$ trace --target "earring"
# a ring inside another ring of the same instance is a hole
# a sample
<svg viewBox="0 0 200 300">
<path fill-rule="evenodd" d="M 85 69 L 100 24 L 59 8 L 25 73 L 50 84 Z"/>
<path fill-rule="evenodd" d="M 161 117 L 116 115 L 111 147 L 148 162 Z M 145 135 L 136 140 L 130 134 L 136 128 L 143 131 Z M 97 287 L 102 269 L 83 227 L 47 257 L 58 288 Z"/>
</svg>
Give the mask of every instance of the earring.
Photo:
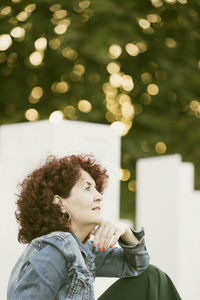
<svg viewBox="0 0 200 300">
<path fill-rule="evenodd" d="M 71 216 L 69 212 L 67 212 L 68 216 L 68 221 L 71 221 Z"/>
<path fill-rule="evenodd" d="M 65 215 L 67 212 L 68 216 L 68 221 L 71 221 L 71 216 L 69 212 L 65 211 L 65 207 L 62 205 L 60 205 L 61 211 L 63 212 L 63 216 L 61 217 L 65 218 Z M 55 195 L 54 198 L 53 203 L 56 204 L 60 204 L 61 202 L 61 200 L 60 200 L 58 195 Z"/>
<path fill-rule="evenodd" d="M 65 218 L 67 216 L 65 215 L 67 212 L 68 216 L 68 220 L 66 221 L 70 222 L 71 221 L 71 217 L 70 213 L 66 211 L 66 212 L 63 213 L 62 218 Z"/>
</svg>

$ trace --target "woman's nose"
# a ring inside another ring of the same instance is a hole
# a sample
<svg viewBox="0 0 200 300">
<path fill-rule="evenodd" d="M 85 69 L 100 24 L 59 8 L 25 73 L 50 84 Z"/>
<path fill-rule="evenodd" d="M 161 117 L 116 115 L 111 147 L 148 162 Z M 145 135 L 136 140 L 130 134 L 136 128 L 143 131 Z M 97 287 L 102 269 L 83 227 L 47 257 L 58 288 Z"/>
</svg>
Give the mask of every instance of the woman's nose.
<svg viewBox="0 0 200 300">
<path fill-rule="evenodd" d="M 102 194 L 98 193 L 98 194 L 95 199 L 95 201 L 98 201 L 99 202 L 103 200 L 103 198 Z"/>
</svg>

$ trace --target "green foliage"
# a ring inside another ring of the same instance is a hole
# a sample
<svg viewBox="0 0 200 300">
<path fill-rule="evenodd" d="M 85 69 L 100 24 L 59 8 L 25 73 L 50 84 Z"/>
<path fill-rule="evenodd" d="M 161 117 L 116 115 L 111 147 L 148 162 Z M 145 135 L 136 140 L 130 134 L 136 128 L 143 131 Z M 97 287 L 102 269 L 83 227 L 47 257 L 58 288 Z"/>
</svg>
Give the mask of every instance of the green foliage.
<svg viewBox="0 0 200 300">
<path fill-rule="evenodd" d="M 0 122 L 3 124 L 28 121 L 25 112 L 32 107 L 38 112 L 38 119 L 47 119 L 53 111 L 59 110 L 63 112 L 64 117 L 69 119 L 110 124 L 116 121 L 129 124 L 129 128 L 122 138 L 122 168 L 130 170 L 131 174 L 130 178 L 121 184 L 121 217 L 132 217 L 130 211 L 134 208 L 135 192 L 128 189 L 128 183 L 135 178 L 135 163 L 138 158 L 175 153 L 180 153 L 185 161 L 190 161 L 195 164 L 196 178 L 195 187 L 200 188 L 200 171 L 199 167 L 200 151 L 200 78 L 200 63 L 199 52 L 200 44 L 199 21 L 200 1 L 168 0 L 147 1 L 120 0 L 66 1 L 62 0 L 30 1 L 20 0 L 7 1 L 3 0 L 0 6 L 0 34 L 11 34 L 12 38 L 12 45 L 6 49 L 0 51 Z M 124 89 L 122 85 L 117 87 L 108 84 L 111 75 L 108 70 L 109 62 L 116 62 L 120 68 L 121 76 L 130 75 L 134 84 L 133 89 Z M 41 51 L 43 58 L 41 63 L 35 66 L 30 61 L 30 56 L 35 50 L 34 42 L 42 36 L 47 40 L 47 48 Z M 127 116 L 123 112 L 123 103 L 120 99 L 121 94 L 129 96 L 131 100 L 127 110 L 134 109 L 134 113 Z M 81 99 L 87 99 L 93 107 L 87 114 L 79 109 L 78 104 Z M 34 87 L 42 87 L 43 94 L 38 100 L 31 98 L 30 94 Z M 109 50 L 112 44 L 120 46 L 122 51 L 118 57 L 114 58 Z M 11 32 L 16 26 L 25 29 L 25 36 L 14 37 Z M 137 55 L 130 54 L 126 47 L 130 43 L 139 49 Z M 152 95 L 149 84 L 155 84 L 160 90 L 156 95 Z M 166 146 L 166 151 L 155 149 L 157 142 L 163 142 Z M 67 82 L 68 89 L 56 86 L 59 82 Z M 54 28 L 60 24 L 65 24 L 59 28 L 57 33 Z M 110 91 L 114 92 L 111 97 L 106 93 Z M 105 92 L 106 82 L 109 91 Z M 65 25 L 67 30 L 61 33 Z M 35 10 L 32 4 L 36 4 Z"/>
</svg>

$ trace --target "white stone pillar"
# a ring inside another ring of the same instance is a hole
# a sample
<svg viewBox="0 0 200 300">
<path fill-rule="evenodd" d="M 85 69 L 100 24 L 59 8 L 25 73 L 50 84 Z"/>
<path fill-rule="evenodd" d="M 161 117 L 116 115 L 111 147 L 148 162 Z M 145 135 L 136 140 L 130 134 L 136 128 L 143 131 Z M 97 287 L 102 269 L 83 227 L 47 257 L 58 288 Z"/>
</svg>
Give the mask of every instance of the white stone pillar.
<svg viewBox="0 0 200 300">
<path fill-rule="evenodd" d="M 0 219 L 0 225 L 1 229 L 0 234 L 1 244 L 0 267 L 0 299 L 6 299 L 6 293 L 8 280 L 12 269 L 16 261 L 21 254 L 25 246 L 18 243 L 17 238 L 18 228 L 14 214 L 16 198 L 15 194 L 17 191 L 16 187 L 17 183 L 21 182 L 27 174 L 38 166 L 38 164 L 44 160 L 48 154 L 54 154 L 60 157 L 74 153 L 76 154 L 87 153 L 93 153 L 98 161 L 107 169 L 110 177 L 108 187 L 104 195 L 103 211 L 105 218 L 118 219 L 119 215 L 120 187 L 119 182 L 120 154 L 121 142 L 120 138 L 109 125 L 98 124 L 75 121 L 64 120 L 57 124 L 53 124 L 46 121 L 30 122 L 14 124 L 0 126 L 0 196 L 1 200 Z M 96 282 L 96 293 L 99 295 L 101 291 L 101 283 Z M 104 288 L 109 287 L 109 281 L 104 281 Z"/>
<path fill-rule="evenodd" d="M 200 286 L 199 282 L 200 274 L 200 261 L 199 257 L 200 249 L 200 191 L 194 191 L 194 168 L 192 163 L 181 162 L 181 155 L 176 154 L 142 159 L 137 161 L 136 222 L 137 229 L 144 225 L 146 236 L 146 242 L 151 258 L 151 263 L 156 265 L 169 274 L 182 297 L 183 300 L 200 300 Z"/>
</svg>

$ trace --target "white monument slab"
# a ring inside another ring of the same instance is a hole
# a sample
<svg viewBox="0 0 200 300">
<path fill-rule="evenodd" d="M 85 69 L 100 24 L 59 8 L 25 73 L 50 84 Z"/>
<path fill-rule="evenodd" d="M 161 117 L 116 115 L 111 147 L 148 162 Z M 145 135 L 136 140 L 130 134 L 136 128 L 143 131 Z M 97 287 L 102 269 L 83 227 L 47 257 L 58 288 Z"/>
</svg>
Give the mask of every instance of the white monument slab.
<svg viewBox="0 0 200 300">
<path fill-rule="evenodd" d="M 17 239 L 18 226 L 14 215 L 17 189 L 16 185 L 23 180 L 28 173 L 33 170 L 50 154 L 54 154 L 60 157 L 71 154 L 93 153 L 97 160 L 108 170 L 109 178 L 108 187 L 104 193 L 103 212 L 105 218 L 119 219 L 120 193 L 119 175 L 121 142 L 120 138 L 109 125 L 97 124 L 77 121 L 63 120 L 62 122 L 53 124 L 48 121 L 42 121 L 13 124 L 0 126 L 0 192 L 1 200 L 0 221 L 1 229 L 0 233 L 1 243 L 0 270 L 0 299 L 6 300 L 6 293 L 8 280 L 12 269 L 16 261 L 26 246 L 19 243 Z M 99 296 L 115 279 L 106 280 L 102 278 L 98 278 L 95 283 L 96 296 Z"/>
<path fill-rule="evenodd" d="M 141 225 L 145 228 L 147 248 L 150 254 L 151 259 L 150 263 L 154 264 L 169 274 L 178 290 L 183 300 L 200 300 L 200 286 L 199 282 L 200 274 L 200 261 L 199 257 L 200 249 L 200 191 L 194 191 L 194 167 L 192 163 L 182 162 L 179 154 L 174 155 L 167 155 L 158 157 L 139 159 L 137 162 L 137 179 L 136 218 L 136 227 L 139 229 Z"/>
</svg>

